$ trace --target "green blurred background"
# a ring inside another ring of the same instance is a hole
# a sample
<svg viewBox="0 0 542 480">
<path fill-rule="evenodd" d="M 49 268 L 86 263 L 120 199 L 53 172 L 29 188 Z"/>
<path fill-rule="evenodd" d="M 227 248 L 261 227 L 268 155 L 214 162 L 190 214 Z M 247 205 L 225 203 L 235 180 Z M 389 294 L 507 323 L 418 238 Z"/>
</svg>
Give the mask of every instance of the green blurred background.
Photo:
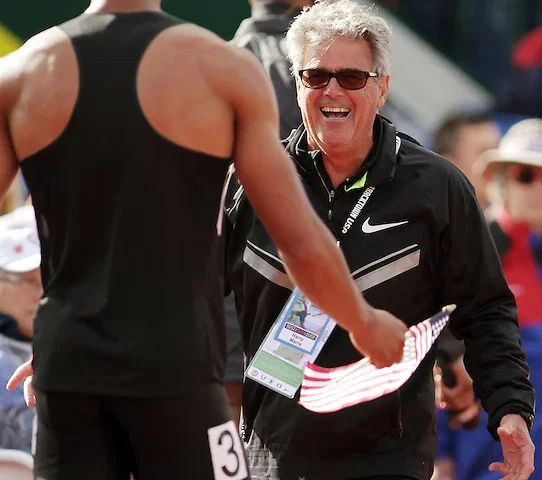
<svg viewBox="0 0 542 480">
<path fill-rule="evenodd" d="M 511 62 L 513 47 L 523 35 L 542 24 L 542 0 L 374 0 L 376 4 L 387 9 L 401 22 L 489 91 L 496 94 L 503 89 L 512 73 Z M 21 42 L 40 31 L 78 15 L 88 6 L 90 0 L 0 0 L 0 57 L 18 47 Z M 226 40 L 231 39 L 241 20 L 249 16 L 249 0 L 164 0 L 163 7 L 168 13 L 210 29 Z"/>
<path fill-rule="evenodd" d="M 0 0 L 0 56 L 6 53 L 31 36 L 44 29 L 64 21 L 82 12 L 89 4 L 89 0 Z M 249 15 L 249 6 L 247 0 L 198 0 L 194 1 L 180 0 L 164 0 L 163 7 L 168 13 L 203 26 L 213 31 L 228 40 L 232 37 L 240 21 Z"/>
</svg>

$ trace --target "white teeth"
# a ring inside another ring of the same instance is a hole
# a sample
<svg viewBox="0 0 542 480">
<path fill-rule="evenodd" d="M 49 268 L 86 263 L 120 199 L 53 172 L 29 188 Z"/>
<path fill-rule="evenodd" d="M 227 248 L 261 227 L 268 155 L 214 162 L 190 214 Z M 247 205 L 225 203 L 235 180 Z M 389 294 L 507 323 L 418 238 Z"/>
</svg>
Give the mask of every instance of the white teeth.
<svg viewBox="0 0 542 480">
<path fill-rule="evenodd" d="M 339 107 L 323 107 L 322 106 L 321 111 L 329 113 L 346 113 L 350 112 L 350 109 Z"/>
</svg>

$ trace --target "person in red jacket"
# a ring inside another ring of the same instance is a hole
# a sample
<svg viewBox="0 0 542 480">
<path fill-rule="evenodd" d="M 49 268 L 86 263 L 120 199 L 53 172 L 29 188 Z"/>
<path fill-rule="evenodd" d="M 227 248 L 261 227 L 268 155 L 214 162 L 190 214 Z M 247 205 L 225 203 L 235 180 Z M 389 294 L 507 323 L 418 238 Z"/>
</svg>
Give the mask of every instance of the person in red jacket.
<svg viewBox="0 0 542 480">
<path fill-rule="evenodd" d="M 521 339 L 531 370 L 531 381 L 537 389 L 542 389 L 542 165 L 542 119 L 528 119 L 515 124 L 503 138 L 498 148 L 484 152 L 477 164 L 480 172 L 488 182 L 490 196 L 494 205 L 489 212 L 489 225 L 499 253 L 507 282 L 516 299 Z M 448 477 L 452 480 L 479 480 L 496 478 L 495 473 L 487 471 L 486 465 L 500 460 L 501 454 L 499 444 L 494 442 L 484 427 L 486 417 L 483 411 L 481 425 L 476 430 L 452 429 L 445 415 L 440 415 L 438 427 L 439 435 L 439 450 L 436 463 L 438 480 Z M 531 433 L 535 447 L 542 446 L 542 425 L 534 423 Z M 535 456 L 535 471 L 530 478 L 535 480 L 542 479 L 542 458 Z"/>
</svg>

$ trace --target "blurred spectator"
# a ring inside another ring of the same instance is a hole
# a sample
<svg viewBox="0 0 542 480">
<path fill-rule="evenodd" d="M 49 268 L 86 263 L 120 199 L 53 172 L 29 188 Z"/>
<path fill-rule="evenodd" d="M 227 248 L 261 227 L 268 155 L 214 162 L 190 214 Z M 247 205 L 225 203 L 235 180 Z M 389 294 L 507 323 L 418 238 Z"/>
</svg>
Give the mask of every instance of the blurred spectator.
<svg viewBox="0 0 542 480">
<path fill-rule="evenodd" d="M 542 25 L 529 32 L 521 38 L 515 46 L 513 58 L 512 60 L 513 66 L 519 70 L 524 70 L 542 65 Z"/>
<path fill-rule="evenodd" d="M 0 216 L 0 230 L 7 229 L 15 230 L 27 228 L 34 229 L 36 228 L 36 223 L 34 209 L 29 202 L 26 206 L 20 207 L 4 215 Z"/>
<path fill-rule="evenodd" d="M 542 11 L 539 0 L 378 0 L 379 4 L 389 9 L 394 13 L 426 41 L 463 69 L 482 85 L 493 93 L 500 92 L 506 84 L 510 71 L 510 57 L 514 42 L 526 32 L 542 24 Z"/>
<path fill-rule="evenodd" d="M 27 195 L 27 191 L 21 174 L 19 173 L 12 183 L 3 201 L 0 205 L 0 216 L 11 212 L 23 204 Z"/>
<path fill-rule="evenodd" d="M 489 202 L 485 194 L 485 183 L 483 178 L 475 168 L 476 162 L 482 153 L 498 146 L 500 139 L 500 133 L 498 125 L 488 114 L 480 112 L 457 112 L 446 118 L 437 129 L 435 133 L 433 149 L 451 161 L 464 173 L 475 188 L 478 201 L 483 209 L 487 209 Z M 456 429 L 460 426 L 474 428 L 480 421 L 480 404 L 475 398 L 472 386 L 472 380 L 466 371 L 463 362 L 464 346 L 446 328 L 439 339 L 437 358 L 442 380 L 441 391 L 442 398 L 437 399 L 437 407 L 447 409 L 447 418 L 451 427 Z"/>
<path fill-rule="evenodd" d="M 297 104 L 295 82 L 290 69 L 291 65 L 286 56 L 285 35 L 294 16 L 298 14 L 304 6 L 311 5 L 313 0 L 250 0 L 251 6 L 251 17 L 242 21 L 232 41 L 235 45 L 249 49 L 258 57 L 272 81 L 278 101 L 280 114 L 280 138 L 285 138 L 301 124 L 301 115 Z"/>
<path fill-rule="evenodd" d="M 436 129 L 433 150 L 450 160 L 466 175 L 475 188 L 478 201 L 483 209 L 487 208 L 489 204 L 485 191 L 483 178 L 474 168 L 475 163 L 483 152 L 497 147 L 501 137 L 498 125 L 488 114 L 482 113 L 461 112 L 452 115 L 445 119 L 441 125 Z"/>
<path fill-rule="evenodd" d="M 538 391 L 542 390 L 542 173 L 542 120 L 530 119 L 515 124 L 503 138 L 498 148 L 484 153 L 480 159 L 479 168 L 488 179 L 494 204 L 491 210 L 490 227 L 497 245 L 507 281 L 516 298 L 522 342 L 531 368 L 531 381 Z M 500 478 L 498 473 L 487 471 L 487 464 L 492 461 L 500 461 L 501 455 L 499 444 L 493 440 L 484 427 L 471 431 L 451 429 L 444 415 L 439 413 L 439 447 L 436 478 L 452 480 L 475 480 Z M 535 424 L 531 433 L 535 447 L 542 448 L 542 423 Z M 535 471 L 530 478 L 535 480 L 542 479 L 542 459 L 539 454 L 535 459 Z M 483 412 L 482 426 L 487 418 Z"/>
<path fill-rule="evenodd" d="M 501 113 L 508 113 L 534 117 L 542 117 L 542 25 L 524 35 L 514 47 L 512 58 L 512 65 L 513 71 L 512 76 L 497 98 L 496 110 Z"/>
<path fill-rule="evenodd" d="M 7 215 L 0 217 L 0 382 L 5 384 L 17 367 L 31 357 L 31 339 L 33 335 L 33 321 L 36 308 L 42 293 L 41 279 L 39 268 L 41 259 L 39 242 L 37 234 L 32 206 L 24 206 Z M 23 397 L 22 387 L 12 392 L 0 388 L 0 448 L 15 449 L 30 452 L 31 448 L 33 411 L 27 407 Z"/>
</svg>

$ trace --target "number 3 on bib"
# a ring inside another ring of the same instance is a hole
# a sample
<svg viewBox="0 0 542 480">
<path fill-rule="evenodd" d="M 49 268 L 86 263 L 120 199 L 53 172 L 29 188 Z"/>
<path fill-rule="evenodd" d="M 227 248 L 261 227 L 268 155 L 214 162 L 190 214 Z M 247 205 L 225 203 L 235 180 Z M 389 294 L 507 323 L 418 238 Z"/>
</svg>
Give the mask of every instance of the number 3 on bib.
<svg viewBox="0 0 542 480">
<path fill-rule="evenodd" d="M 208 434 L 209 444 L 215 480 L 245 480 L 248 476 L 248 471 L 246 463 L 244 449 L 235 425 L 233 421 L 229 421 L 225 423 L 208 429 Z"/>
</svg>

